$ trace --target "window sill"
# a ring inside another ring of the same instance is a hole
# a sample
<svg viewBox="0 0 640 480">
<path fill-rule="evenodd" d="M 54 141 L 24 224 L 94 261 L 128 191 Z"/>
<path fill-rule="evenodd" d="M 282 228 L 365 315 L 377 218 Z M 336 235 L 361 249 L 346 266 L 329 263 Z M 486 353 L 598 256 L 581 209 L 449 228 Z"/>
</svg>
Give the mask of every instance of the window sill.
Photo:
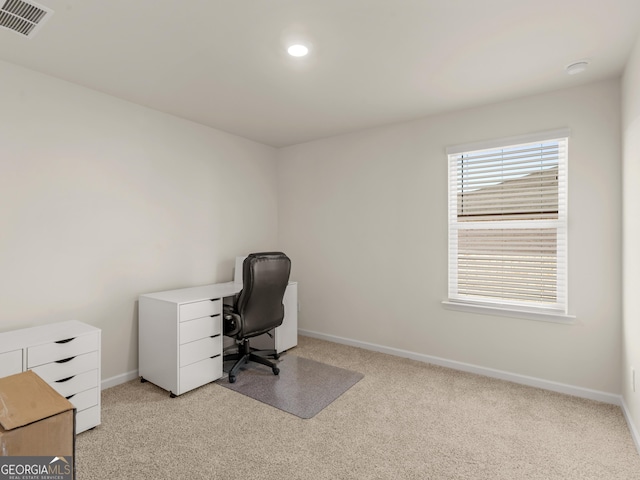
<svg viewBox="0 0 640 480">
<path fill-rule="evenodd" d="M 524 310 L 520 310 L 516 307 L 501 307 L 466 303 L 449 300 L 444 300 L 442 303 L 443 307 L 447 309 L 480 314 L 501 316 L 556 323 L 567 324 L 572 324 L 576 323 L 576 316 L 555 312 L 532 311 Z"/>
</svg>

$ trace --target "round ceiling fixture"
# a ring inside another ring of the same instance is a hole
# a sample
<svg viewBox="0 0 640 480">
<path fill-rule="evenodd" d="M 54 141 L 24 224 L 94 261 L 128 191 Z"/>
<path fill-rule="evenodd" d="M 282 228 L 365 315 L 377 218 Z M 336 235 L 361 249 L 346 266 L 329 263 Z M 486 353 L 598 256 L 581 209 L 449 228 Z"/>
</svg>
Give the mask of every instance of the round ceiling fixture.
<svg viewBox="0 0 640 480">
<path fill-rule="evenodd" d="M 589 61 L 579 61 L 566 66 L 566 70 L 569 75 L 574 75 L 579 74 L 583 72 L 587 69 L 589 65 Z"/>
<path fill-rule="evenodd" d="M 290 55 L 296 57 L 301 57 L 307 55 L 309 50 L 306 46 L 298 44 L 289 47 L 287 50 Z"/>
</svg>

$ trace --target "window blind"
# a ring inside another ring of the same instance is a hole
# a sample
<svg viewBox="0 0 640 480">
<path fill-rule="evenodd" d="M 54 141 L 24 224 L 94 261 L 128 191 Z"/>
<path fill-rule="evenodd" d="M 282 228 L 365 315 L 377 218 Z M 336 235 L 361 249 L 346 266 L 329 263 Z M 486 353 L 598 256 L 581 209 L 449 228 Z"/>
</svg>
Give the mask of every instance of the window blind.
<svg viewBox="0 0 640 480">
<path fill-rule="evenodd" d="M 566 171 L 568 138 L 561 137 L 479 150 L 459 151 L 449 154 L 449 298 L 454 301 L 551 310 L 567 313 L 566 289 L 567 239 L 566 223 L 567 201 L 567 186 Z"/>
</svg>

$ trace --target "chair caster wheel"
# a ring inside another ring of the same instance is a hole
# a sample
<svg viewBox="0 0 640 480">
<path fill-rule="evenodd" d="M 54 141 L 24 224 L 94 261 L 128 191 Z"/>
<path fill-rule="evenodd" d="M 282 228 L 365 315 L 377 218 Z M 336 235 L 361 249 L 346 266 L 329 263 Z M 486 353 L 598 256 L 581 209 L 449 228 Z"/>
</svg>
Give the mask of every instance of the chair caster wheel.
<svg viewBox="0 0 640 480">
<path fill-rule="evenodd" d="M 144 377 L 140 377 L 140 382 L 142 383 L 146 383 L 147 381 Z"/>
<path fill-rule="evenodd" d="M 277 353 L 273 355 L 273 358 L 277 360 L 278 359 L 280 358 L 280 354 L 278 353 Z"/>
<path fill-rule="evenodd" d="M 236 376 L 234 375 L 229 375 L 229 383 L 235 383 L 236 381 Z"/>
<path fill-rule="evenodd" d="M 281 370 L 277 367 L 273 367 L 272 370 L 272 371 L 274 375 L 279 375 L 280 371 Z"/>
</svg>

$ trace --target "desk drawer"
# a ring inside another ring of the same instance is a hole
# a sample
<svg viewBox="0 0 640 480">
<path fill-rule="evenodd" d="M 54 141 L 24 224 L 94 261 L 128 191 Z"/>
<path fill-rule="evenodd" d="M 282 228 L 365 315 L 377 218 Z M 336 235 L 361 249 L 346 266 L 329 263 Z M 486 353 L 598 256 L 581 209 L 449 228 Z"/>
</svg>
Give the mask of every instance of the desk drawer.
<svg viewBox="0 0 640 480">
<path fill-rule="evenodd" d="M 98 405 L 98 399 L 99 391 L 97 387 L 75 394 L 68 396 L 67 399 L 76 407 L 77 413 L 91 407 Z"/>
<path fill-rule="evenodd" d="M 213 337 L 209 337 L 185 344 L 180 346 L 180 366 L 183 367 L 207 358 L 219 355 L 222 353 L 222 336 L 220 335 Z"/>
<path fill-rule="evenodd" d="M 179 317 L 181 322 L 207 316 L 220 314 L 222 310 L 222 304 L 220 299 L 213 300 L 208 300 L 179 305 Z"/>
<path fill-rule="evenodd" d="M 92 352 L 49 363 L 31 369 L 49 383 L 76 375 L 88 371 L 98 369 L 98 351 Z"/>
<path fill-rule="evenodd" d="M 94 427 L 100 424 L 100 407 L 97 405 L 76 413 L 76 433 L 80 433 L 84 431 Z"/>
<path fill-rule="evenodd" d="M 60 395 L 67 397 L 98 386 L 98 370 L 91 370 L 93 371 L 86 372 L 70 377 L 52 382 L 50 384 Z"/>
<path fill-rule="evenodd" d="M 180 325 L 180 338 L 179 343 L 184 344 L 208 337 L 222 334 L 222 328 L 221 315 L 217 315 L 212 317 L 205 317 L 183 322 Z"/>
<path fill-rule="evenodd" d="M 23 372 L 22 371 L 22 356 L 23 352 L 21 348 L 20 350 L 10 351 L 11 352 L 0 353 L 0 377 L 3 377 Z"/>
<path fill-rule="evenodd" d="M 180 394 L 184 393 L 200 386 L 214 381 L 222 376 L 222 357 L 221 355 L 214 358 L 208 358 L 199 362 L 180 368 Z"/>
<path fill-rule="evenodd" d="M 90 334 L 70 338 L 72 339 L 62 339 L 58 341 L 27 348 L 27 368 L 31 369 L 37 366 L 48 363 L 99 350 L 98 334 Z"/>
</svg>

